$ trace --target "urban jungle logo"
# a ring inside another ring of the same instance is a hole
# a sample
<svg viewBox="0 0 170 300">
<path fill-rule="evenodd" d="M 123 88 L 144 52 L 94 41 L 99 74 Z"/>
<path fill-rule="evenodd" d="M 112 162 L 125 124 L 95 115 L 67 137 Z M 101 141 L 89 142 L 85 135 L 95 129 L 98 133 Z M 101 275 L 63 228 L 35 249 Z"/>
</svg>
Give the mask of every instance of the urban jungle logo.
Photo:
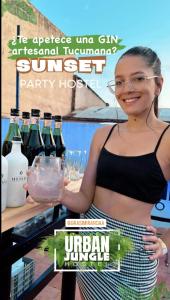
<svg viewBox="0 0 170 300">
<path fill-rule="evenodd" d="M 83 261 L 87 262 L 92 261 L 105 262 L 109 262 L 109 235 L 97 235 L 93 236 L 85 235 L 84 236 L 72 234 L 69 234 L 65 236 L 65 250 L 66 254 L 63 261 L 68 262 L 73 261 L 77 262 L 81 262 Z"/>
<path fill-rule="evenodd" d="M 41 243 L 39 247 L 41 254 L 48 253 L 48 255 L 54 262 L 54 271 L 86 271 L 95 272 L 108 271 L 106 272 L 121 271 L 121 262 L 127 254 L 133 252 L 134 248 L 133 241 L 122 233 L 124 232 L 119 230 L 97 229 L 89 229 L 89 227 L 101 227 L 98 219 L 90 219 L 91 225 L 87 219 L 74 219 L 74 224 L 76 228 L 81 223 L 81 229 L 67 229 L 55 230 L 54 236 L 47 236 Z M 128 288 L 126 284 L 118 284 L 118 291 L 122 300 L 138 300 L 151 300 L 170 299 L 170 291 L 164 282 L 158 283 L 148 297 L 130 287 Z M 66 218 L 66 224 L 73 228 L 73 222 Z M 88 229 L 84 229 L 82 227 L 86 227 L 88 222 Z"/>
<path fill-rule="evenodd" d="M 60 230 L 55 230 L 55 235 L 45 238 L 40 245 L 40 249 L 44 251 L 48 249 L 48 254 L 54 261 L 54 271 L 102 271 L 107 269 L 108 272 L 113 271 L 120 271 L 120 262 L 125 256 L 129 252 L 133 251 L 133 243 L 129 238 L 122 235 L 119 230 L 104 229 L 100 230 L 94 229 L 81 229 L 81 233 L 79 229 L 64 229 Z"/>
</svg>

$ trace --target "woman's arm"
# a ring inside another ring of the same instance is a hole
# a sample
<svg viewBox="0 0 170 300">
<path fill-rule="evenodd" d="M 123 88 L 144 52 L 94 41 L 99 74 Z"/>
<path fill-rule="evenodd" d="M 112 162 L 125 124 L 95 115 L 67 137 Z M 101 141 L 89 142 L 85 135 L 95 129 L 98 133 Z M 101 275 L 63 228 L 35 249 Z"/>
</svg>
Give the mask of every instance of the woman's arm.
<svg viewBox="0 0 170 300">
<path fill-rule="evenodd" d="M 86 212 L 90 206 L 93 200 L 95 192 L 96 182 L 96 172 L 99 154 L 105 140 L 106 139 L 110 129 L 111 129 L 111 126 L 104 126 L 104 127 L 97 129 L 96 133 L 95 133 L 91 144 L 89 157 L 88 162 L 83 178 L 81 186 L 79 192 L 74 192 L 70 191 L 67 189 L 64 190 L 63 194 L 60 199 L 55 199 L 55 201 L 51 202 L 51 206 L 54 202 L 54 205 L 59 204 L 61 203 L 69 209 L 75 212 L 80 213 Z M 34 199 L 29 196 L 28 195 L 27 200 L 29 203 L 34 202 Z M 24 184 L 24 189 L 27 190 L 28 188 L 28 184 Z"/>
<path fill-rule="evenodd" d="M 64 193 L 60 202 L 62 204 L 71 210 L 78 213 L 82 213 L 86 212 L 89 208 L 93 200 L 95 191 L 96 179 L 96 172 L 98 159 L 103 139 L 100 137 L 106 134 L 100 134 L 103 133 L 103 128 L 97 130 L 93 138 L 92 143 L 90 149 L 90 151 L 88 163 L 85 171 L 80 189 L 77 193 L 69 191 L 70 190 L 65 189 Z"/>
</svg>

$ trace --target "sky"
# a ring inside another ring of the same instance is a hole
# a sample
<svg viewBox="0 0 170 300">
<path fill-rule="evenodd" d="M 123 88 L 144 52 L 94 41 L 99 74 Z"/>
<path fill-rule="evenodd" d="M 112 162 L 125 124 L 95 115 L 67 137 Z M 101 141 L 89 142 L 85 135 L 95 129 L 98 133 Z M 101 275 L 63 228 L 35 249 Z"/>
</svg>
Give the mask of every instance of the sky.
<svg viewBox="0 0 170 300">
<path fill-rule="evenodd" d="M 169 13 L 170 11 L 170 0 L 144 0 L 140 1 L 132 0 L 124 0 L 120 1 L 116 0 L 76 0 L 72 1 L 68 0 L 31 0 L 30 2 L 57 27 L 67 36 L 78 35 L 90 35 L 94 34 L 105 35 L 115 35 L 122 39 L 122 44 L 127 47 L 113 55 L 107 56 L 107 63 L 102 74 L 100 75 L 93 74 L 89 75 L 82 74 L 78 74 L 81 78 L 88 81 L 88 83 L 103 100 L 112 106 L 117 105 L 113 95 L 108 90 L 106 86 L 108 81 L 114 79 L 114 68 L 119 57 L 128 49 L 135 46 L 144 46 L 149 47 L 156 51 L 162 63 L 162 74 L 164 78 L 164 84 L 159 101 L 159 107 L 170 107 L 170 21 Z M 92 78 L 93 82 L 89 83 Z"/>
</svg>

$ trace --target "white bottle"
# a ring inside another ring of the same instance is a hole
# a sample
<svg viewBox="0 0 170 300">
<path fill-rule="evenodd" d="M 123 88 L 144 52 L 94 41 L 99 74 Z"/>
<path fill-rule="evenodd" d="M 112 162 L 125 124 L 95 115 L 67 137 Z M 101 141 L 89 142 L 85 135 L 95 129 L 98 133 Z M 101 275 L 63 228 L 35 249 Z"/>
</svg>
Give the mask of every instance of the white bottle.
<svg viewBox="0 0 170 300">
<path fill-rule="evenodd" d="M 8 163 L 7 159 L 3 156 L 1 155 L 2 168 L 1 169 L 1 188 L 2 186 L 1 193 L 1 212 L 3 212 L 5 210 L 7 201 L 7 188 L 8 172 Z"/>
<path fill-rule="evenodd" d="M 27 159 L 21 152 L 21 138 L 19 137 L 14 137 L 12 141 L 12 147 L 11 152 L 5 157 L 8 161 L 8 179 L 7 200 L 7 207 L 14 207 L 23 206 L 26 202 L 26 192 L 23 187 L 23 186 L 27 181 L 28 160 Z"/>
</svg>

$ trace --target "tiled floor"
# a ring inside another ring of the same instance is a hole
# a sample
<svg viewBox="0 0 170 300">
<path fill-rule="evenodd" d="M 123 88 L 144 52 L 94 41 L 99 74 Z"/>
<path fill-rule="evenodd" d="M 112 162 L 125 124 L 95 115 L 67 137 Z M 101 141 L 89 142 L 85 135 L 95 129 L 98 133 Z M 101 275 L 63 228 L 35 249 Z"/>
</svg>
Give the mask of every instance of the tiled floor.
<svg viewBox="0 0 170 300">
<path fill-rule="evenodd" d="M 36 296 L 35 300 L 60 300 L 61 296 L 61 288 L 62 276 L 61 274 L 57 274 L 41 292 Z M 27 256 L 34 259 L 36 261 L 35 274 L 35 279 L 39 277 L 41 273 L 45 271 L 51 263 L 51 262 L 47 256 L 43 256 L 37 251 L 39 250 L 32 250 Z M 165 258 L 161 258 L 160 261 L 158 275 L 158 282 L 165 282 L 168 288 L 169 289 L 170 289 L 170 264 L 169 266 L 169 267 L 165 266 L 165 261 L 164 263 Z M 76 295 L 75 300 L 81 300 L 78 288 L 76 288 Z M 170 261 L 169 260 L 169 265 L 170 263 Z"/>
</svg>

